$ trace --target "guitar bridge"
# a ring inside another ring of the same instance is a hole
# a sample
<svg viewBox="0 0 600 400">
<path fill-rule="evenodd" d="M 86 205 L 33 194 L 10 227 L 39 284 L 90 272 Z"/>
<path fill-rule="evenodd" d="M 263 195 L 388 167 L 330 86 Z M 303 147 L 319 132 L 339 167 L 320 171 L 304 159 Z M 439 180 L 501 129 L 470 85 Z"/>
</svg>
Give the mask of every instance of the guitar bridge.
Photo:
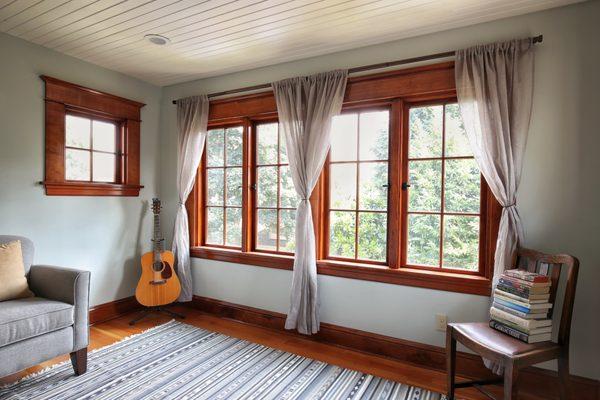
<svg viewBox="0 0 600 400">
<path fill-rule="evenodd" d="M 168 281 L 164 279 L 163 280 L 151 281 L 150 280 L 150 285 L 162 285 L 166 283 Z"/>
</svg>

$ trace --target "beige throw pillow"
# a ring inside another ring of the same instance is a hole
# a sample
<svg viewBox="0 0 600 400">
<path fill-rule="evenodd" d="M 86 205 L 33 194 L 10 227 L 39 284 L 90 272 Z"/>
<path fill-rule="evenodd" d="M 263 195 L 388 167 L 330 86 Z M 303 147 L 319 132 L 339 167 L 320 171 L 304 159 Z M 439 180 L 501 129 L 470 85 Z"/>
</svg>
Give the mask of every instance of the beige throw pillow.
<svg viewBox="0 0 600 400">
<path fill-rule="evenodd" d="M 0 301 L 3 301 L 34 296 L 32 292 L 29 290 L 24 268 L 21 245 L 20 241 L 14 241 L 4 244 L 0 244 Z"/>
</svg>

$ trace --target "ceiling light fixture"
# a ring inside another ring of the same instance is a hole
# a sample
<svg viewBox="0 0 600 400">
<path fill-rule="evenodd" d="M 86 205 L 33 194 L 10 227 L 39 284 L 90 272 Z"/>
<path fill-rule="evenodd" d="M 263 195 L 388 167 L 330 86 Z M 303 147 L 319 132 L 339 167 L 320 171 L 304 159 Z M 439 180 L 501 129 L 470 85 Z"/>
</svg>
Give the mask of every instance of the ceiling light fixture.
<svg viewBox="0 0 600 400">
<path fill-rule="evenodd" d="M 144 39 L 155 45 L 162 46 L 166 45 L 170 43 L 170 41 L 167 37 L 157 34 L 146 34 L 145 36 L 144 34 Z"/>
</svg>

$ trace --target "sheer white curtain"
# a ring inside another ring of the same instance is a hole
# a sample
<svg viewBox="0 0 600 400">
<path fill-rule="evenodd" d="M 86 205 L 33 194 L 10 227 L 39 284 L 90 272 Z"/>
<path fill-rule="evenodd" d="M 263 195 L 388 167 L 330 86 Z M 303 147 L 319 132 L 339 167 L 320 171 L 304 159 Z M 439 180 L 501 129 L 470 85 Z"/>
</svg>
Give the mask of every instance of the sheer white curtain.
<svg viewBox="0 0 600 400">
<path fill-rule="evenodd" d="M 290 303 L 285 329 L 295 329 L 304 334 L 313 334 L 319 331 L 319 304 L 318 300 L 315 239 L 311 207 L 309 199 L 318 179 L 330 146 L 330 133 L 332 117 L 341 112 L 347 77 L 346 69 L 304 77 L 294 78 L 272 83 L 277 105 L 280 127 L 285 138 L 291 174 L 295 189 L 300 198 L 296 216 L 296 244 Z"/>
<path fill-rule="evenodd" d="M 458 100 L 466 132 L 477 163 L 491 190 L 503 207 L 496 248 L 494 270 L 494 285 L 502 272 L 510 265 L 513 252 L 524 237 L 523 229 L 516 203 L 516 194 L 519 186 L 532 109 L 534 62 L 534 46 L 531 38 L 501 43 L 479 46 L 457 51 L 456 58 L 456 84 Z M 497 373 L 501 372 L 498 367 L 486 362 L 486 365 Z"/>
<path fill-rule="evenodd" d="M 206 137 L 209 106 L 208 96 L 203 95 L 177 100 L 178 149 L 177 186 L 179 201 L 175 220 L 172 250 L 175 254 L 178 274 L 182 288 L 179 300 L 183 302 L 191 301 L 193 293 L 190 266 L 188 217 L 185 203 L 193 187 L 196 174 L 202 154 Z"/>
</svg>

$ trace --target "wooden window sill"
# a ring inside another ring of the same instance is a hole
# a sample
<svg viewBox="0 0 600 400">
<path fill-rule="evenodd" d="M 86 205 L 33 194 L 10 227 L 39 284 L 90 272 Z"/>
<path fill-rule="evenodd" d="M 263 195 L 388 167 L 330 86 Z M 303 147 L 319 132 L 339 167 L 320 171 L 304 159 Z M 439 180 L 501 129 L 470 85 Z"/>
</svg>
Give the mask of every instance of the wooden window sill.
<svg viewBox="0 0 600 400">
<path fill-rule="evenodd" d="M 134 197 L 139 196 L 139 191 L 144 187 L 140 185 L 129 185 L 105 183 L 75 182 L 43 182 L 44 188 L 45 186 L 46 195 L 61 196 L 129 196 Z"/>
<path fill-rule="evenodd" d="M 485 296 L 491 296 L 491 280 L 482 276 L 408 268 L 393 269 L 383 266 L 328 260 L 318 260 L 317 265 L 319 274 L 355 279 L 410 286 Z M 292 256 L 255 252 L 242 252 L 234 250 L 206 247 L 193 247 L 190 251 L 192 257 L 279 269 L 292 270 L 294 260 Z"/>
</svg>

